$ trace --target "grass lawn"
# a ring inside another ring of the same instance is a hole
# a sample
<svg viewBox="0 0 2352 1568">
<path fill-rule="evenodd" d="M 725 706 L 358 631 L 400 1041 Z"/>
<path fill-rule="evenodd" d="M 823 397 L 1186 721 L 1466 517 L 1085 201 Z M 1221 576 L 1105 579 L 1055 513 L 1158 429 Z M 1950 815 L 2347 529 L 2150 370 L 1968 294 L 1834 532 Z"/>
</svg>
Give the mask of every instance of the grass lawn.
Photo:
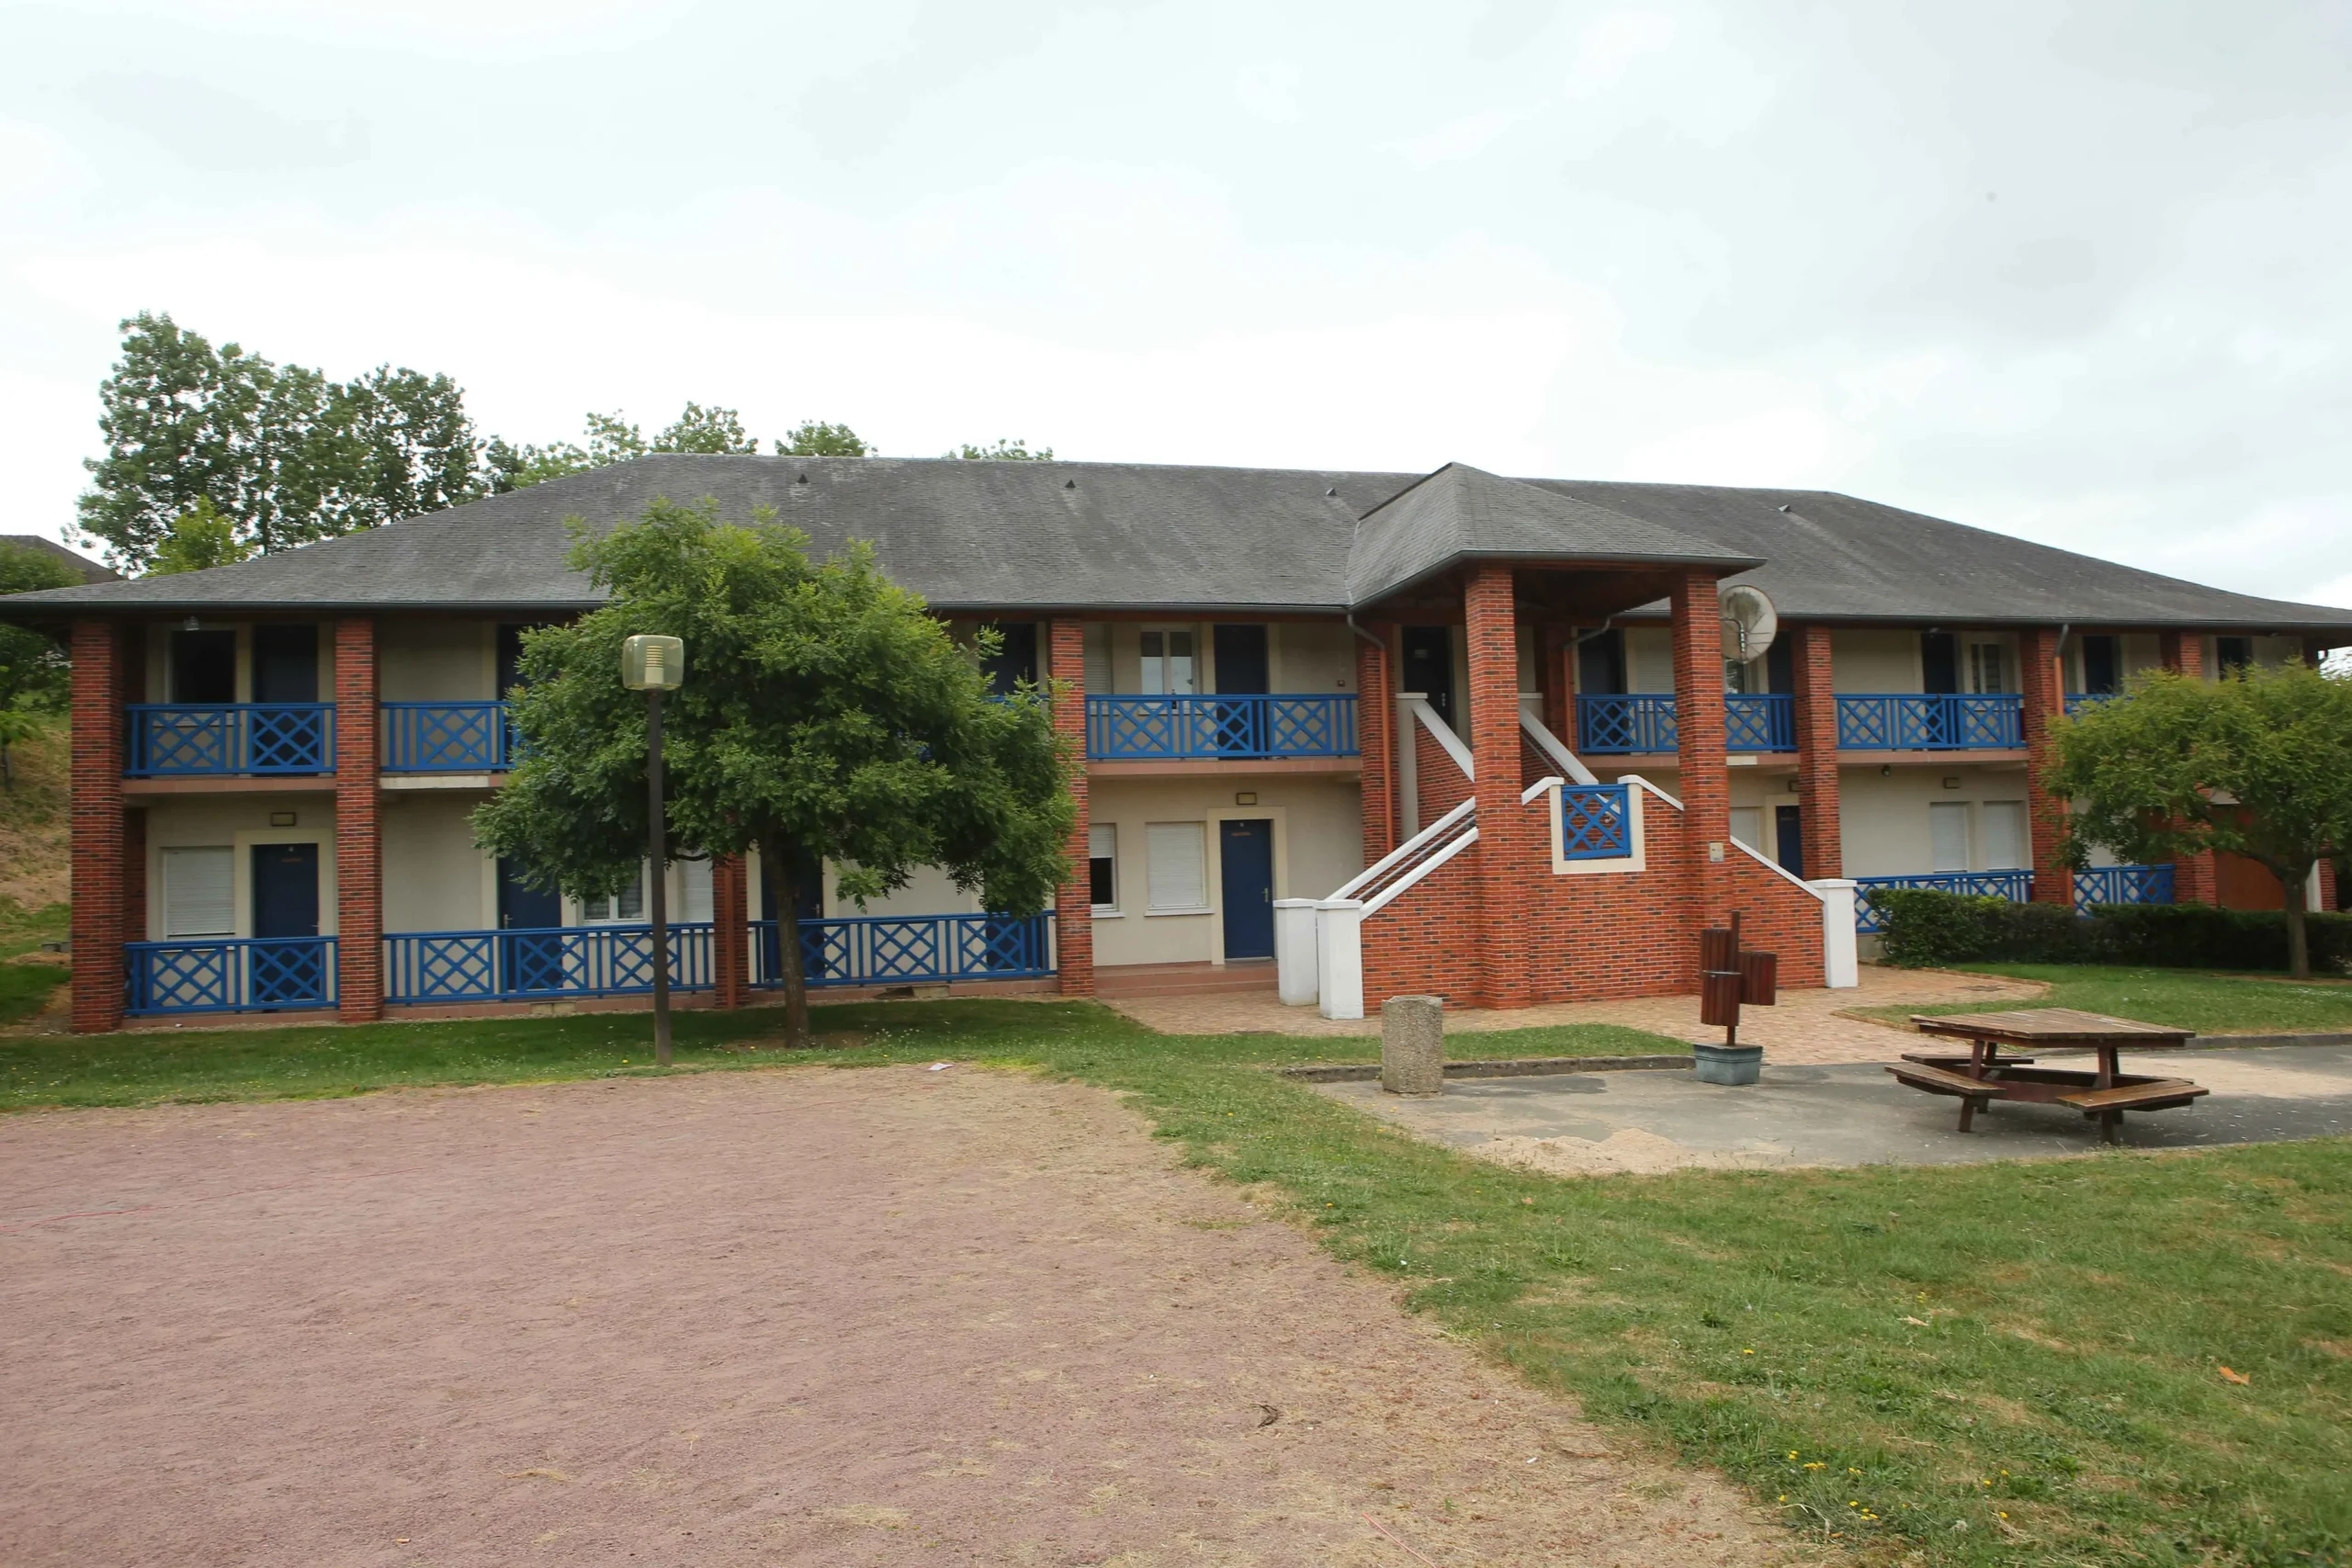
<svg viewBox="0 0 2352 1568">
<path fill-rule="evenodd" d="M 1992 1005 L 2064 1007 L 2216 1034 L 2352 1032 L 2352 985 L 2341 981 L 2299 984 L 2285 980 L 2173 969 L 2087 965 L 1974 964 L 1954 966 L 1972 972 L 2047 982 L 2053 989 L 2035 1003 Z M 1986 1010 L 1986 1003 L 1853 1009 L 1854 1015 L 1900 1021 L 1914 1014 L 1939 1015 Z"/>
<path fill-rule="evenodd" d="M 1120 1089 L 1197 1164 L 1279 1197 L 1337 1254 L 1398 1280 L 1411 1304 L 1607 1424 L 1731 1474 L 1796 1528 L 1874 1561 L 1950 1564 L 2342 1564 L 2352 1561 L 2352 1142 L 2339 1140 L 2161 1156 L 2118 1153 L 2034 1164 L 1560 1179 L 1482 1165 L 1406 1136 L 1262 1068 L 1276 1062 L 1368 1056 L 1371 1041 L 1158 1036 L 1091 1005 L 965 1001 L 822 1007 L 830 1049 L 785 1059 L 848 1065 L 952 1057 L 1027 1066 Z M 0 1044 L 7 1104 L 136 1103 L 158 1099 L 334 1093 L 367 1085 L 598 1076 L 648 1071 L 641 1014 L 491 1022 L 53 1039 Z M 770 1065 L 776 1014 L 683 1014 L 679 1060 L 692 1071 Z M 1532 1031 L 1461 1038 L 1495 1055 L 1628 1050 L 1624 1038 Z"/>
</svg>

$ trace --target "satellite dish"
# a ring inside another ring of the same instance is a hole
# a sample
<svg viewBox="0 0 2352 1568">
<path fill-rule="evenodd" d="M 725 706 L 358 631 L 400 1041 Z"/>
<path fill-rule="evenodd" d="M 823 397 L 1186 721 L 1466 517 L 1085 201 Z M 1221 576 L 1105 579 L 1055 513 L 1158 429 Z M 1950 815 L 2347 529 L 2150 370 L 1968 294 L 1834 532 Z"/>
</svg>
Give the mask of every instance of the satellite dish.
<svg viewBox="0 0 2352 1568">
<path fill-rule="evenodd" d="M 1778 614 L 1770 599 L 1759 589 L 1744 583 L 1726 590 L 1720 600 L 1724 657 L 1744 662 L 1762 657 L 1771 646 L 1777 631 Z"/>
</svg>

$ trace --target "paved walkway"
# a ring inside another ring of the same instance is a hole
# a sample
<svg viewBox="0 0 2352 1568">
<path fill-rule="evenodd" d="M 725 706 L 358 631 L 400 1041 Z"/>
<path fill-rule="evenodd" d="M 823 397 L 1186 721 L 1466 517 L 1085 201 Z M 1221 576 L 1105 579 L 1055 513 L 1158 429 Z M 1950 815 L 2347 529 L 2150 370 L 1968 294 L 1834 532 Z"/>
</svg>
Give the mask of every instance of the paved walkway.
<svg viewBox="0 0 2352 1568">
<path fill-rule="evenodd" d="M 1717 1477 L 1623 1455 L 1568 1407 L 1397 1307 L 1394 1286 L 1334 1261 L 1300 1231 L 1195 1172 L 1113 1096 L 1077 1086 L 958 1067 L 787 1070 L 258 1104 L 0 1117 L 1 1559 L 12 1568 L 71 1564 L 410 1565 L 1123 1565 L 1126 1568 L 1611 1564 L 1632 1568 L 1763 1568 L 1804 1551 Z"/>
<path fill-rule="evenodd" d="M 1374 1083 L 1318 1086 L 1333 1097 L 1425 1137 L 1480 1157 L 1559 1174 L 1593 1175 L 1703 1167 L 1747 1168 L 1877 1164 L 1938 1164 L 2097 1153 L 2096 1125 L 2066 1107 L 1994 1104 L 1965 1135 L 1956 1130 L 1958 1101 L 1899 1086 L 1878 1065 L 1768 1066 L 1758 1085 L 1735 1088 L 1704 1085 L 1686 1071 L 1642 1071 L 1449 1082 L 1442 1096 L 1410 1099 L 1386 1094 Z M 2126 1115 L 2120 1135 L 2127 1148 L 2165 1149 L 2352 1134 L 2352 1046 L 2306 1046 L 2146 1054 L 2125 1063 L 2160 1061 L 2163 1073 L 2188 1078 L 2213 1092 L 2187 1109 Z"/>
<path fill-rule="evenodd" d="M 1838 1016 L 1841 1010 L 1870 1006 L 1980 1003 L 1989 1010 L 2040 997 L 2047 988 L 2041 984 L 1993 976 L 1864 965 L 1859 988 L 1785 990 L 1775 1008 L 1746 1010 L 1741 1027 L 1741 1042 L 1764 1044 L 1768 1060 L 1785 1065 L 1892 1061 L 1917 1045 L 1917 1037 L 1885 1025 Z M 1313 1036 L 1378 1035 L 1379 1019 L 1338 1021 L 1322 1019 L 1312 1008 L 1285 1007 L 1272 992 L 1246 994 L 1130 998 L 1107 1004 L 1159 1032 L 1179 1034 L 1280 1032 Z M 1446 1030 L 1453 1034 L 1575 1023 L 1618 1023 L 1684 1041 L 1722 1041 L 1722 1030 L 1701 1025 L 1696 996 L 1557 1005 L 1510 1010 L 1467 1010 L 1448 1013 Z"/>
</svg>

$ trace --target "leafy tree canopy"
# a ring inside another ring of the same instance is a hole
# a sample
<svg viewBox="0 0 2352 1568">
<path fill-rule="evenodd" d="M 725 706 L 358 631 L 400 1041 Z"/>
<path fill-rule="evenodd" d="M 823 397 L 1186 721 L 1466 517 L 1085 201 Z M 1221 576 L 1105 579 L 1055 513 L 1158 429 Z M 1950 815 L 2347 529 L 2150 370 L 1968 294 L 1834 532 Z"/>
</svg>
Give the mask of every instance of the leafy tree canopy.
<svg viewBox="0 0 2352 1568">
<path fill-rule="evenodd" d="M 478 494 L 478 446 L 459 389 L 447 378 L 385 366 L 342 384 L 307 367 L 277 365 L 232 343 L 220 346 L 163 316 L 143 313 L 123 322 L 122 355 L 99 389 L 105 456 L 85 461 L 93 482 L 77 505 L 80 528 L 123 570 L 144 570 L 175 521 L 204 499 L 256 550 L 274 551 L 418 513 L 438 510 Z"/>
<path fill-rule="evenodd" d="M 618 413 L 586 415 L 583 444 L 567 443 L 516 447 L 493 438 L 484 455 L 492 491 L 503 491 L 655 453 L 756 454 L 760 444 L 748 432 L 737 410 L 688 401 L 678 419 L 649 441 L 639 427 Z M 773 446 L 778 455 L 864 457 L 872 451 L 847 425 L 808 422 Z"/>
<path fill-rule="evenodd" d="M 875 450 L 845 424 L 805 421 L 786 437 L 775 443 L 775 451 L 778 456 L 861 457 L 873 455 Z"/>
<path fill-rule="evenodd" d="M 966 443 L 942 456 L 945 457 L 973 460 L 1025 461 L 1052 461 L 1056 455 L 1049 446 L 1032 452 L 1026 446 L 1025 438 L 1001 438 L 986 447 Z"/>
<path fill-rule="evenodd" d="M 1074 761 L 1035 688 L 993 701 L 979 662 L 994 647 L 960 648 L 918 597 L 888 581 L 864 543 L 823 562 L 808 558 L 806 537 L 761 513 L 745 527 L 720 521 L 715 502 L 685 506 L 657 500 L 639 521 L 594 537 L 575 519 L 574 563 L 610 594 L 610 604 L 573 623 L 526 633 L 513 716 L 526 745 L 509 784 L 474 815 L 477 838 L 545 886 L 595 896 L 630 884 L 646 848 L 647 697 L 619 684 L 620 646 L 633 633 L 673 634 L 685 643 L 685 684 L 662 699 L 668 840 L 672 855 L 760 853 L 787 908 L 796 907 L 797 867 L 818 862 L 836 868 L 840 895 L 860 902 L 904 886 L 916 867 L 938 866 L 992 909 L 1023 916 L 1044 908 L 1065 873 L 1065 845 L 1076 817 L 1068 784 Z M 797 943 L 785 942 L 788 1033 L 805 1039 L 806 1002 Z"/>
<path fill-rule="evenodd" d="M 0 777 L 13 784 L 12 745 L 27 738 L 44 716 L 62 711 L 68 703 L 70 671 L 64 650 L 50 636 L 28 626 L 0 624 Z M 74 586 L 83 582 L 82 573 L 68 561 L 46 550 L 17 544 L 0 544 L 0 595 Z"/>
<path fill-rule="evenodd" d="M 2139 679 L 2125 699 L 2094 705 L 2056 728 L 2056 759 L 2046 779 L 2053 796 L 2073 801 L 2062 849 L 2069 865 L 2083 866 L 2092 846 L 2103 846 L 2128 862 L 2163 862 L 2208 849 L 2255 860 L 2280 879 L 2284 892 L 2291 972 L 2300 978 L 2310 974 L 2303 894 L 2313 864 L 2352 847 L 2352 679 L 2294 664 L 2250 670 L 2211 683 L 2163 671 Z"/>
<path fill-rule="evenodd" d="M 236 563 L 251 557 L 254 546 L 239 536 L 233 522 L 220 515 L 208 497 L 198 497 L 192 508 L 173 522 L 170 530 L 155 548 L 147 576 L 177 574 Z"/>
</svg>

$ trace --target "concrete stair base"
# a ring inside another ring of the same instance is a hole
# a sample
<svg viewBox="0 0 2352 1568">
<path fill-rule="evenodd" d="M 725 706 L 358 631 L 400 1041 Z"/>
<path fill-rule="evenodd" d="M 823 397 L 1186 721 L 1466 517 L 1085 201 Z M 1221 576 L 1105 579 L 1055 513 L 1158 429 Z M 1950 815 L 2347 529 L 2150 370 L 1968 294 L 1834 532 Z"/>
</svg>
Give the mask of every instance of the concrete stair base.
<svg viewBox="0 0 2352 1568">
<path fill-rule="evenodd" d="M 1095 995 L 1107 999 L 1155 997 L 1274 992 L 1278 985 L 1277 968 L 1272 960 L 1233 963 L 1221 967 L 1204 963 L 1103 966 L 1095 971 Z"/>
</svg>

